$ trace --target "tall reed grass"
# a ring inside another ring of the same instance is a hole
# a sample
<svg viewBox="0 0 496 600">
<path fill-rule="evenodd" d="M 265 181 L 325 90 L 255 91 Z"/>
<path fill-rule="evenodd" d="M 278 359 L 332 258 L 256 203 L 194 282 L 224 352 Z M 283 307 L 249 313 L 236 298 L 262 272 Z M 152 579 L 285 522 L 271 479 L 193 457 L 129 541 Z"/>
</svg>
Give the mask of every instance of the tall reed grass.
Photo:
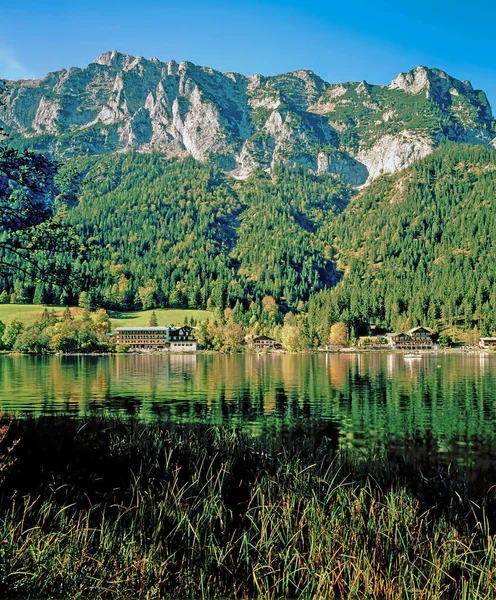
<svg viewBox="0 0 496 600">
<path fill-rule="evenodd" d="M 490 494 L 470 499 L 463 476 L 433 469 L 429 474 L 399 461 L 354 460 L 335 451 L 329 441 L 305 438 L 290 441 L 251 439 L 230 430 L 107 420 L 64 419 L 14 420 L 0 446 L 0 453 L 17 440 L 0 491 L 0 587 L 2 598 L 248 598 L 433 599 L 488 600 L 496 597 L 496 543 Z"/>
</svg>

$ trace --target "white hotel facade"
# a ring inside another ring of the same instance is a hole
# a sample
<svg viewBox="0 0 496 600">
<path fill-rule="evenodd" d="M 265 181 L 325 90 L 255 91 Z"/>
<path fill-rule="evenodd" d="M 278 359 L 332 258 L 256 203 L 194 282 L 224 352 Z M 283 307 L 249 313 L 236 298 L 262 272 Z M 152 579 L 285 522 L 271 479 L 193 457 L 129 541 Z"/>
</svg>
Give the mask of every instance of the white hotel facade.
<svg viewBox="0 0 496 600">
<path fill-rule="evenodd" d="M 142 351 L 146 352 L 155 351 L 161 351 L 182 352 L 195 351 L 199 348 L 195 335 L 195 329 L 190 326 L 186 325 L 181 327 L 164 326 L 150 327 L 119 327 L 115 328 L 115 345 L 128 346 L 131 351 Z"/>
</svg>

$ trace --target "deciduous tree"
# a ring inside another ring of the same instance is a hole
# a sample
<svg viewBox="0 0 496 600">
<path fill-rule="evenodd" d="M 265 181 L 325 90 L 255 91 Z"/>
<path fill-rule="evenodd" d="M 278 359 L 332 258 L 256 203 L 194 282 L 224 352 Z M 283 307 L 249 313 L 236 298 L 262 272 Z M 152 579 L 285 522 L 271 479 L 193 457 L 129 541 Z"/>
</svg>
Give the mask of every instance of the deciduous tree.
<svg viewBox="0 0 496 600">
<path fill-rule="evenodd" d="M 344 322 L 335 322 L 331 327 L 329 337 L 329 344 L 340 347 L 344 347 L 348 345 L 348 330 Z"/>
</svg>

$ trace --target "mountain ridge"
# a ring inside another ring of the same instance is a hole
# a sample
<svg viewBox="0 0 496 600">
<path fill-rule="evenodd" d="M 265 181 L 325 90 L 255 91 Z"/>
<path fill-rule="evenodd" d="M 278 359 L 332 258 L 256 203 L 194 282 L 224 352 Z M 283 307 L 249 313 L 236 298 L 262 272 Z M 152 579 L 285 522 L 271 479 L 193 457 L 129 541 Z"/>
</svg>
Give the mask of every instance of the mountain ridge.
<svg viewBox="0 0 496 600">
<path fill-rule="evenodd" d="M 159 151 L 169 157 L 191 156 L 204 163 L 213 161 L 236 178 L 244 179 L 257 168 L 269 169 L 278 163 L 303 166 L 317 173 L 328 172 L 342 177 L 344 181 L 355 187 L 369 183 L 385 172 L 396 172 L 429 154 L 444 140 L 496 147 L 496 124 L 486 95 L 466 81 L 459 81 L 441 70 L 421 66 L 399 75 L 386 87 L 365 82 L 328 83 L 309 69 L 299 69 L 284 74 L 271 76 L 225 73 L 189 62 L 163 61 L 112 51 L 102 54 L 84 68 L 74 67 L 49 73 L 40 79 L 9 81 L 5 98 L 5 106 L 0 113 L 0 123 L 18 143 L 66 157 L 136 150 L 143 152 Z"/>
</svg>

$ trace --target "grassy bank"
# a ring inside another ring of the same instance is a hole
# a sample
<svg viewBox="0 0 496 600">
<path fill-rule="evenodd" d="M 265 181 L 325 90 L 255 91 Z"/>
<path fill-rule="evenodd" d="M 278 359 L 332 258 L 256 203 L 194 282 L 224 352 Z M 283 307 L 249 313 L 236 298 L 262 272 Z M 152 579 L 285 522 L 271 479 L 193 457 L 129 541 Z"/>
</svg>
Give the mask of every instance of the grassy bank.
<svg viewBox="0 0 496 600">
<path fill-rule="evenodd" d="M 252 598 L 265 597 L 373 599 L 488 599 L 496 596 L 496 550 L 494 496 L 488 493 L 492 469 L 477 488 L 469 486 L 466 476 L 445 465 L 422 464 L 391 456 L 380 462 L 371 458 L 357 462 L 335 452 L 331 439 L 290 438 L 282 440 L 253 440 L 230 430 L 90 419 L 46 418 L 13 421 L 0 446 L 2 456 L 0 509 L 0 589 L 3 597 L 120 598 Z"/>
</svg>

